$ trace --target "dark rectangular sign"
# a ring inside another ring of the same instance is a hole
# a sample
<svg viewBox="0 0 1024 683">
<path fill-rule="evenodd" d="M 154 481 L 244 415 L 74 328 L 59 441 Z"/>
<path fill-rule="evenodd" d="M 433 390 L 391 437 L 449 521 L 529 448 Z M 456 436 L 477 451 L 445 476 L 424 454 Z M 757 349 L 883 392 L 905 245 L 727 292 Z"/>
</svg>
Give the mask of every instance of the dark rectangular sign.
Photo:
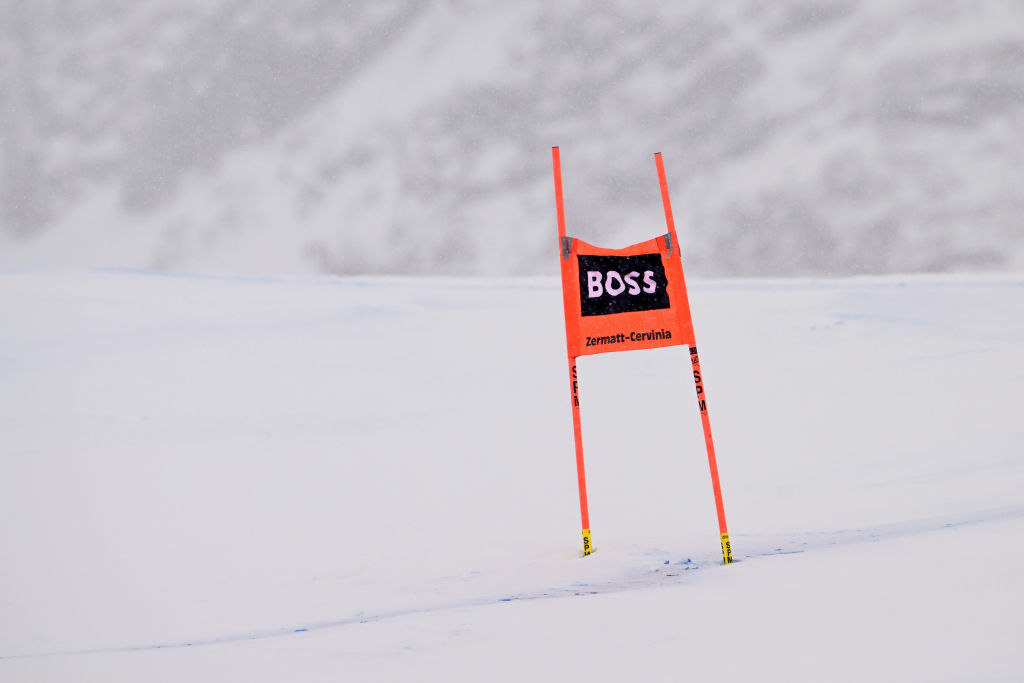
<svg viewBox="0 0 1024 683">
<path fill-rule="evenodd" d="M 666 276 L 660 253 L 626 256 L 578 255 L 581 310 L 581 316 L 604 315 L 670 308 Z"/>
</svg>

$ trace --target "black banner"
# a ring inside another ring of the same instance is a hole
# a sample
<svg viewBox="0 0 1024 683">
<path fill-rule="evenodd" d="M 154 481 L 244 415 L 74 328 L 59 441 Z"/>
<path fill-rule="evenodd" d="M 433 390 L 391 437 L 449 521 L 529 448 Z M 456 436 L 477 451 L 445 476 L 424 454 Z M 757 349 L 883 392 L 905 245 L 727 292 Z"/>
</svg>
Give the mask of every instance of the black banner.
<svg viewBox="0 0 1024 683">
<path fill-rule="evenodd" d="M 582 316 L 604 315 L 670 308 L 670 303 L 667 288 L 667 280 L 660 253 L 626 256 L 578 255 L 578 259 Z"/>
</svg>

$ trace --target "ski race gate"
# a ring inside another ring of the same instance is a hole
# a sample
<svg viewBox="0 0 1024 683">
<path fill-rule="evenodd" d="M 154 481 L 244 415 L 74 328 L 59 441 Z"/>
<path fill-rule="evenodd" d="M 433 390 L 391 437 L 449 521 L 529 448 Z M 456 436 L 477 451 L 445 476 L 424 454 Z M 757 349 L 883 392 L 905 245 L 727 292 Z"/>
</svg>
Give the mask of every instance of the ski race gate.
<svg viewBox="0 0 1024 683">
<path fill-rule="evenodd" d="M 583 555 L 593 552 L 585 478 L 576 359 L 583 355 L 656 348 L 679 345 L 688 346 L 702 423 L 716 507 L 723 561 L 726 565 L 733 561 L 701 371 L 683 271 L 679 243 L 675 228 L 662 156 L 656 152 L 655 159 L 668 232 L 660 237 L 619 249 L 600 248 L 566 235 L 560 154 L 559 147 L 553 147 L 552 154 L 571 400 L 583 541 Z"/>
</svg>

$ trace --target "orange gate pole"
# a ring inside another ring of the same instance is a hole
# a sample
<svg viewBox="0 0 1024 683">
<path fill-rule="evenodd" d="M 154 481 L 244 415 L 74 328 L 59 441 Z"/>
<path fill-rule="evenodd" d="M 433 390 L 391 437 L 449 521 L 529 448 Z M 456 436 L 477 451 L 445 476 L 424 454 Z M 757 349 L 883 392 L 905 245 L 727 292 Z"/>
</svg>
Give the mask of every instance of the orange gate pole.
<svg viewBox="0 0 1024 683">
<path fill-rule="evenodd" d="M 581 518 L 583 549 L 584 556 L 592 554 L 592 545 L 588 506 L 582 443 L 582 437 L 577 374 L 576 359 L 570 356 L 568 360 L 569 364 L 575 449 Z"/>
<path fill-rule="evenodd" d="M 707 407 L 706 398 L 696 345 L 694 336 L 694 344 L 690 349 L 691 361 L 706 447 L 717 513 L 723 559 L 725 564 L 732 563 L 733 559 L 725 515 L 718 470 Z M 667 226 L 674 245 L 679 245 L 675 228 L 664 167 L 661 153 L 656 153 L 655 157 Z"/>
<path fill-rule="evenodd" d="M 567 336 L 567 350 L 574 435 L 578 485 L 579 493 L 584 557 L 592 553 L 592 547 L 582 443 L 582 436 L 576 359 L 569 349 L 569 342 Z M 566 234 L 559 147 L 552 147 L 552 156 L 555 190 L 560 255 L 567 239 Z"/>
</svg>

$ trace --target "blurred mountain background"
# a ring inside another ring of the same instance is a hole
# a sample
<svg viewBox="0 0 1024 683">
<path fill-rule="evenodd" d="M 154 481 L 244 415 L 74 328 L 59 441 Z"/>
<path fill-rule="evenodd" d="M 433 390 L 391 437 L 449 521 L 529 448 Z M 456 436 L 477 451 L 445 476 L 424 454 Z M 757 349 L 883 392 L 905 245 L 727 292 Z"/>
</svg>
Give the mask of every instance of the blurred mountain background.
<svg viewBox="0 0 1024 683">
<path fill-rule="evenodd" d="M 638 2 L 520 0 L 515 3 L 422 0 L 243 2 L 233 0 L 2 0 L 0 8 L 0 268 L 122 267 L 193 272 L 502 275 L 555 273 L 557 266 L 550 146 L 561 145 L 569 233 L 603 246 L 624 246 L 665 232 L 652 152 L 663 152 L 689 274 L 710 277 L 1024 270 L 1024 2 L 1017 0 Z"/>
</svg>

